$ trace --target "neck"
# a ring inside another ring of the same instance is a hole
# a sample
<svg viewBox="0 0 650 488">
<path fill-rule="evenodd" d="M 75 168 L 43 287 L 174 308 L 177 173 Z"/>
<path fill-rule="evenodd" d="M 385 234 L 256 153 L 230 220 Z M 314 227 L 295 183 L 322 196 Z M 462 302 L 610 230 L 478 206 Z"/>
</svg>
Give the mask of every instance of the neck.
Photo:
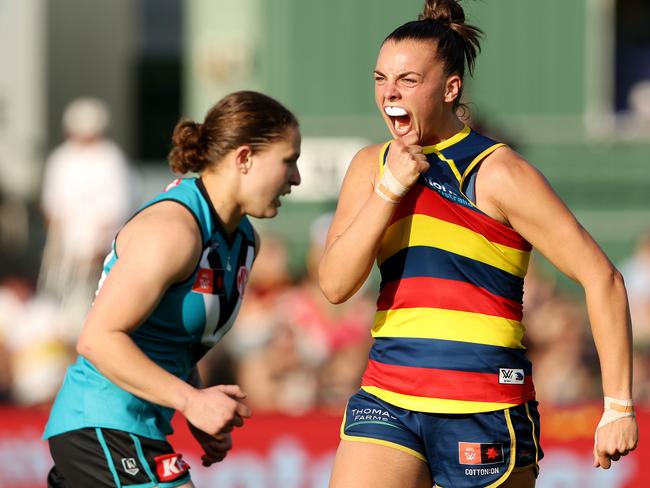
<svg viewBox="0 0 650 488">
<path fill-rule="evenodd" d="M 445 111 L 445 113 L 439 120 L 435 121 L 433 125 L 435 128 L 426 139 L 425 141 L 422 141 L 422 145 L 433 145 L 450 138 L 462 130 L 465 124 L 460 120 L 453 110 Z"/>
<path fill-rule="evenodd" d="M 243 216 L 241 206 L 236 202 L 234 191 L 236 188 L 236 182 L 230 180 L 225 171 L 218 174 L 211 172 L 205 172 L 200 175 L 211 202 L 215 210 L 223 228 L 228 236 L 232 235 L 237 228 Z"/>
</svg>

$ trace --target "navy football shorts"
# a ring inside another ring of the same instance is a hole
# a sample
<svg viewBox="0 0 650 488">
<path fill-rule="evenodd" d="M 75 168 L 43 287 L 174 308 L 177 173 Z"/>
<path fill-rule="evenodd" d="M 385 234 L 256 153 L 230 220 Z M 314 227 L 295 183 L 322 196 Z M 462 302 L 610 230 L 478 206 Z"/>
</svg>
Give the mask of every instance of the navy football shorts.
<svg viewBox="0 0 650 488">
<path fill-rule="evenodd" d="M 455 488 L 485 486 L 500 486 L 513 472 L 534 467 L 537 473 L 537 463 L 544 456 L 539 444 L 539 417 L 536 400 L 511 408 L 490 412 L 470 414 L 439 414 L 416 412 L 391 405 L 360 389 L 348 402 L 341 428 L 341 439 L 374 443 L 402 450 L 426 462 L 436 486 Z"/>
<path fill-rule="evenodd" d="M 71 488 L 75 487 L 114 488 L 129 487 L 148 488 L 152 487 L 171 488 L 179 486 L 190 481 L 189 467 L 167 442 L 138 436 L 124 431 L 100 428 L 84 428 L 51 437 L 48 442 L 55 465 L 50 472 L 48 478 L 48 488 Z"/>
</svg>

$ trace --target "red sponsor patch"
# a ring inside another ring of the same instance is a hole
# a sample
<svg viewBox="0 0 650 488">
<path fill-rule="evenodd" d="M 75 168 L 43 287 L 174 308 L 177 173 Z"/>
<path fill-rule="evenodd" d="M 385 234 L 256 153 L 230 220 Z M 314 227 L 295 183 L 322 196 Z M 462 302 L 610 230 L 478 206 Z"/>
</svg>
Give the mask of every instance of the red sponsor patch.
<svg viewBox="0 0 650 488">
<path fill-rule="evenodd" d="M 196 279 L 192 288 L 193 291 L 203 293 L 213 293 L 214 287 L 214 272 L 212 269 L 200 268 L 197 275 Z"/>
<path fill-rule="evenodd" d="M 156 466 L 156 470 L 159 481 L 164 482 L 174 481 L 186 473 L 191 468 L 182 458 L 182 454 L 174 453 L 154 457 L 154 459 Z"/>
<path fill-rule="evenodd" d="M 503 448 L 501 443 L 479 443 L 459 442 L 459 463 L 462 464 L 476 465 L 495 464 L 504 462 Z"/>
<path fill-rule="evenodd" d="M 481 464 L 480 443 L 475 443 L 459 442 L 459 460 L 460 464 Z"/>
</svg>

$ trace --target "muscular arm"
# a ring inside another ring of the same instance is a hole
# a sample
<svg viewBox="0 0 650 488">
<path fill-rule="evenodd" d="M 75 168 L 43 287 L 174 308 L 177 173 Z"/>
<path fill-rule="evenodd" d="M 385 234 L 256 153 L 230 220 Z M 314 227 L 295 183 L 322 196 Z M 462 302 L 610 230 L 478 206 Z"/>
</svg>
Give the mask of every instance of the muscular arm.
<svg viewBox="0 0 650 488">
<path fill-rule="evenodd" d="M 537 170 L 508 148 L 501 148 L 486 159 L 481 168 L 477 180 L 477 204 L 487 213 L 513 227 L 562 272 L 580 284 L 584 290 L 593 336 L 600 360 L 604 395 L 626 400 L 632 397 L 631 326 L 626 291 L 622 277 L 590 235 L 578 222 L 552 189 L 546 180 Z"/>
<path fill-rule="evenodd" d="M 374 193 L 374 183 L 379 163 L 380 146 L 370 146 L 360 151 L 351 162 L 343 183 L 336 211 L 327 236 L 326 249 L 319 265 L 319 278 L 321 289 L 329 300 L 334 303 L 344 302 L 358 290 L 367 278 L 373 265 L 381 238 L 395 210 L 395 205 L 386 202 Z"/>
<path fill-rule="evenodd" d="M 186 279 L 193 271 L 201 251 L 200 234 L 192 217 L 182 206 L 169 202 L 162 202 L 144 211 L 130 222 L 119 235 L 117 245 L 118 259 L 102 286 L 85 323 L 77 345 L 78 352 L 89 360 L 100 372 L 117 385 L 135 395 L 154 403 L 181 411 L 189 420 L 206 432 L 217 432 L 230 421 L 239 405 L 235 399 L 215 389 L 199 390 L 166 371 L 146 356 L 131 339 L 129 334 L 137 328 L 155 308 L 166 289 L 173 283 Z M 211 414 L 207 411 L 211 406 L 215 412 Z"/>
<path fill-rule="evenodd" d="M 332 303 L 341 303 L 351 297 L 363 284 L 369 274 L 377 254 L 380 242 L 394 212 L 396 205 L 385 200 L 375 193 L 374 188 L 378 173 L 381 146 L 375 145 L 363 149 L 353 158 L 343 183 L 336 212 L 329 230 L 324 254 L 319 265 L 319 280 L 322 291 Z M 409 188 L 414 184 L 421 172 L 426 171 L 429 166 L 422 152 L 422 147 L 417 144 L 417 134 L 412 131 L 403 137 L 392 142 L 387 159 L 387 165 L 395 177 L 404 187 Z"/>
</svg>

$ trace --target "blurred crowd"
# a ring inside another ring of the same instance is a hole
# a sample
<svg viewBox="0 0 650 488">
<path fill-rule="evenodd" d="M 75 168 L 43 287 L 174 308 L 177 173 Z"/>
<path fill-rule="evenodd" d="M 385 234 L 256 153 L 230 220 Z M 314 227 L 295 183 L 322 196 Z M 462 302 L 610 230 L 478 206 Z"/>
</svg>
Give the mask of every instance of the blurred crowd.
<svg viewBox="0 0 650 488">
<path fill-rule="evenodd" d="M 0 264 L 0 401 L 22 405 L 47 405 L 58 390 L 66 368 L 75 357 L 75 343 L 96 289 L 103 259 L 118 228 L 133 208 L 132 171 L 120 149 L 104 135 L 109 113 L 98 100 L 88 99 L 71 104 L 64 116 L 65 142 L 53 152 L 46 163 L 40 204 L 47 235 L 38 280 L 32 280 Z M 376 275 L 352 298 L 342 305 L 330 305 L 318 288 L 317 269 L 332 214 L 323 214 L 312 222 L 301 276 L 291 273 L 288 247 L 281 237 L 265 233 L 245 294 L 243 306 L 234 328 L 198 365 L 205 384 L 239 384 L 248 394 L 248 402 L 254 411 L 270 411 L 296 415 L 315 409 L 340 413 L 349 396 L 358 389 L 371 343 L 370 333 L 378 287 Z M 583 298 L 571 295 L 556 284 L 555 276 L 534 253 L 525 282 L 524 305 L 525 342 L 533 369 L 538 400 L 544 404 L 567 405 L 602 399 L 598 359 L 590 332 Z M 618 266 L 627 282 L 634 333 L 635 399 L 650 405 L 650 232 L 640 236 L 634 253 Z"/>
</svg>

